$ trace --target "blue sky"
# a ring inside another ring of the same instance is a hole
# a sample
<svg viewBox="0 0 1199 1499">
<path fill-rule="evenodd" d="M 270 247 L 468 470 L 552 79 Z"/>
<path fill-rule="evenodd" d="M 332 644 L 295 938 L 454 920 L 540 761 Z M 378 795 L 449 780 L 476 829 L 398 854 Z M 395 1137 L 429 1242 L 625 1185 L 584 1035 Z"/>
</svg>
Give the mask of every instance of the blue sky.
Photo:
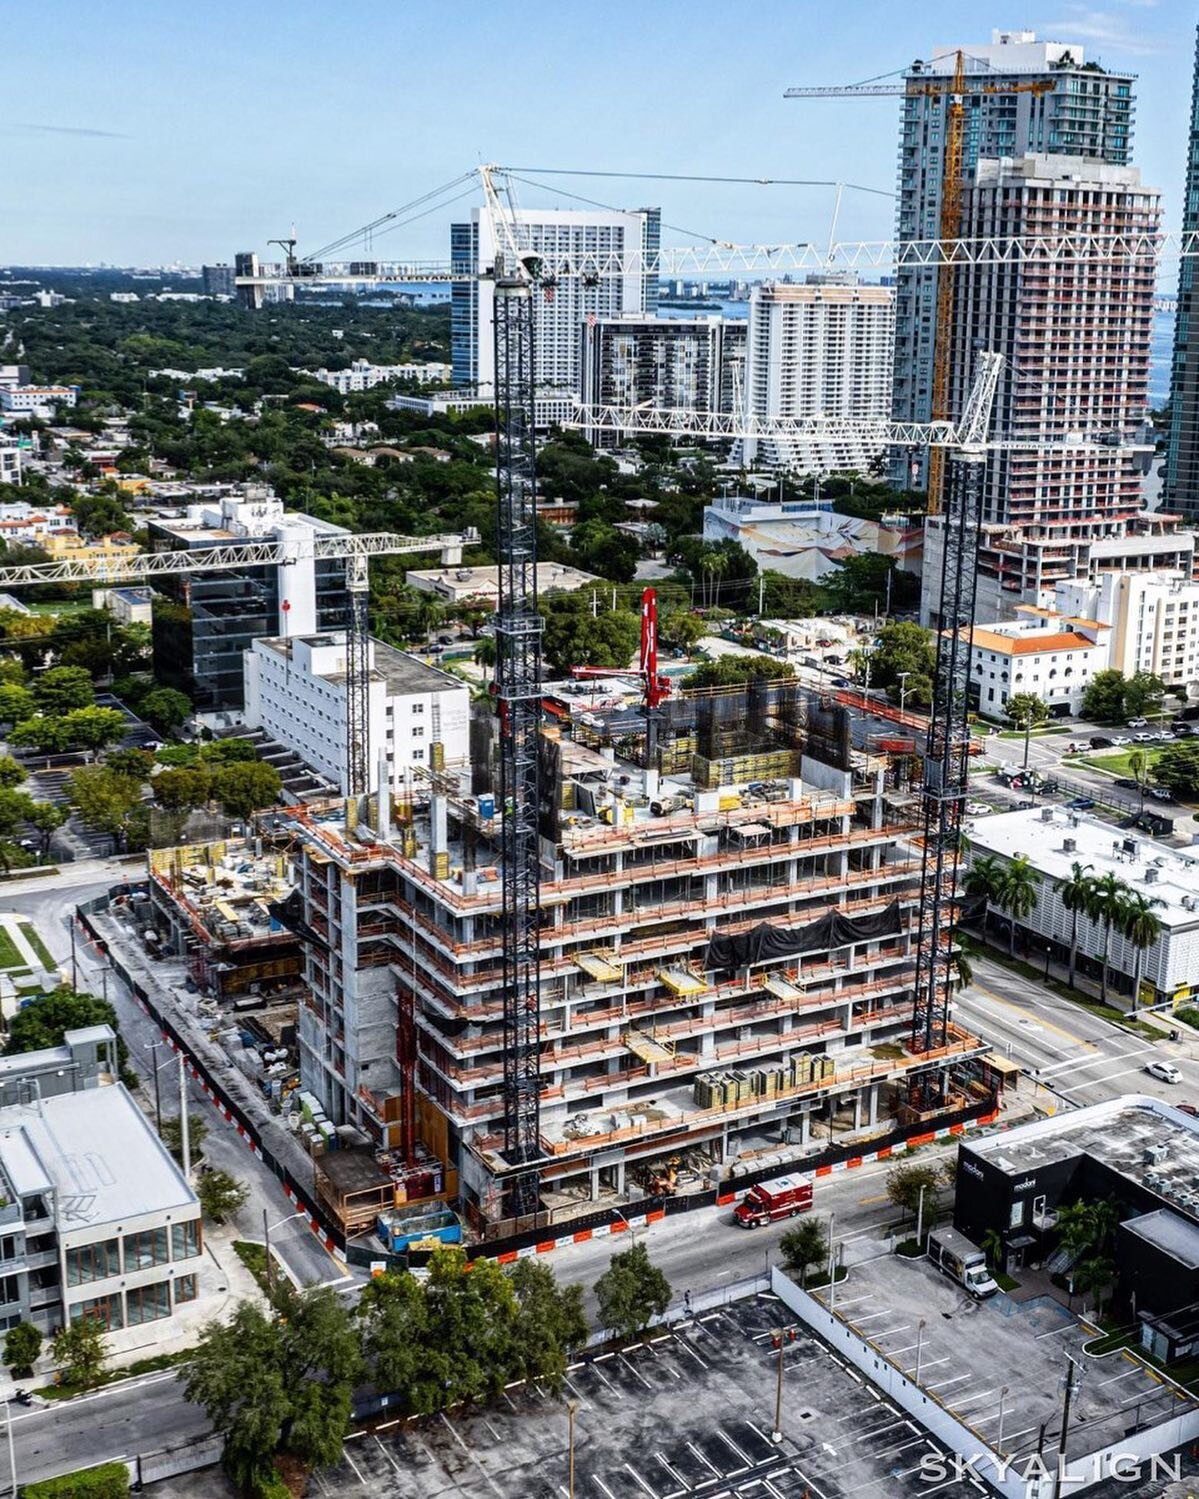
<svg viewBox="0 0 1199 1499">
<path fill-rule="evenodd" d="M 489 159 L 512 165 L 845 180 L 889 190 L 894 182 L 898 101 L 783 101 L 787 84 L 853 81 L 889 72 L 951 44 L 988 40 L 991 26 L 1034 27 L 1039 35 L 1083 43 L 1090 57 L 1140 74 L 1135 142 L 1145 180 L 1163 189 L 1171 224 L 1181 195 L 1197 9 L 1181 0 L 1024 0 L 1020 15 L 942 0 L 901 7 L 892 0 L 847 0 L 840 7 L 797 0 L 578 3 L 538 6 L 506 0 L 389 0 L 163 4 L 158 0 L 45 0 L 35 11 L 0 0 L 6 60 L 0 102 L 0 258 L 5 263 L 152 263 L 225 259 L 296 227 L 309 250 Z M 818 238 L 828 234 L 832 190 L 562 179 L 564 188 L 625 207 L 659 202 L 666 221 L 739 242 Z M 889 200 L 848 192 L 839 221 L 842 237 L 882 238 L 892 226 Z M 376 243 L 379 257 L 447 255 L 446 213 Z M 549 204 L 551 196 L 522 189 L 522 202 Z"/>
</svg>

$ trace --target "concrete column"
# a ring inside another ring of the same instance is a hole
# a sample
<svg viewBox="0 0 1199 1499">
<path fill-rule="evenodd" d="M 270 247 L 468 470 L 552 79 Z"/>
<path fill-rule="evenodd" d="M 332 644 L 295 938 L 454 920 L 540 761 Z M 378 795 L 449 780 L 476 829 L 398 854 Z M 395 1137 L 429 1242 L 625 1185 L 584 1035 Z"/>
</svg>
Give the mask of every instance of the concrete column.
<svg viewBox="0 0 1199 1499">
<path fill-rule="evenodd" d="M 877 1082 L 870 1084 L 868 1092 L 869 1106 L 869 1114 L 868 1121 L 872 1126 L 878 1122 L 878 1109 L 880 1086 Z"/>
<path fill-rule="evenodd" d="M 854 1122 L 853 1126 L 854 1130 L 860 1129 L 862 1125 L 862 1105 L 863 1101 L 861 1088 L 855 1093 L 854 1104 Z"/>
</svg>

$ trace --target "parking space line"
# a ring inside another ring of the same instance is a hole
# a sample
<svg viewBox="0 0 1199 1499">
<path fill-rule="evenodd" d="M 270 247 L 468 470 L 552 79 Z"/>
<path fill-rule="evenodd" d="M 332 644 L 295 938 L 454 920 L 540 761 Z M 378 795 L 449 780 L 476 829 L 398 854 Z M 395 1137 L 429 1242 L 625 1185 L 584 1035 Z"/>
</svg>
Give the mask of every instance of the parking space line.
<svg viewBox="0 0 1199 1499">
<path fill-rule="evenodd" d="M 1132 1377 L 1136 1376 L 1142 1372 L 1140 1369 L 1134 1368 L 1099 1382 L 1101 1387 Z"/>
<path fill-rule="evenodd" d="M 622 1354 L 619 1355 L 620 1361 L 634 1376 L 645 1388 L 652 1391 L 654 1387 L 652 1383 L 645 1379 L 630 1361 Z"/>
<path fill-rule="evenodd" d="M 374 1440 L 386 1459 L 398 1474 L 402 1472 L 400 1467 L 377 1435 L 375 1435 Z"/>
<path fill-rule="evenodd" d="M 701 1450 L 697 1448 L 693 1442 L 689 1441 L 686 1444 L 693 1455 L 709 1469 L 709 1471 L 719 1478 L 721 1476 L 720 1472 L 712 1463 Z"/>
<path fill-rule="evenodd" d="M 673 1468 L 662 1453 L 656 1451 L 654 1455 L 656 1459 L 665 1469 L 669 1473 L 673 1480 L 679 1484 L 683 1493 L 689 1492 L 689 1486 L 686 1482 Z"/>
<path fill-rule="evenodd" d="M 605 1386 L 610 1390 L 614 1391 L 616 1387 L 612 1383 L 603 1372 L 603 1371 L 596 1366 L 593 1366 L 595 1372 Z"/>
<path fill-rule="evenodd" d="M 938 1359 L 922 1359 L 921 1364 L 922 1371 L 928 1369 L 938 1366 L 950 1361 L 950 1356 L 946 1355 Z"/>
<path fill-rule="evenodd" d="M 354 1460 L 347 1449 L 343 1445 L 343 1455 L 357 1477 L 360 1483 L 364 1488 L 367 1487 L 366 1481 Z"/>
<path fill-rule="evenodd" d="M 956 1384 L 971 1378 L 971 1374 L 962 1374 L 952 1378 L 925 1386 L 930 1390 L 941 1390 L 946 1388 L 951 1385 Z"/>
<path fill-rule="evenodd" d="M 615 1499 L 615 1497 L 603 1481 L 596 1475 L 594 1480 L 601 1489 L 608 1499 Z"/>
<path fill-rule="evenodd" d="M 462 1450 L 487 1482 L 491 1489 L 500 1499 L 504 1499 L 502 1491 L 487 1472 L 471 1448 L 467 1445 L 443 1411 L 439 1413 L 442 1421 Z"/>
<path fill-rule="evenodd" d="M 675 1340 L 677 1346 L 681 1351 L 686 1353 L 704 1368 L 709 1368 L 710 1364 L 689 1345 L 686 1340 L 680 1338 Z"/>
<path fill-rule="evenodd" d="M 753 1466 L 748 1456 L 728 1435 L 723 1428 L 718 1427 L 715 1432 L 745 1465 L 746 1471 Z"/>
<path fill-rule="evenodd" d="M 640 1477 L 627 1461 L 622 1466 L 630 1475 L 636 1484 L 654 1499 L 658 1499 L 656 1491 L 648 1486 Z"/>
</svg>

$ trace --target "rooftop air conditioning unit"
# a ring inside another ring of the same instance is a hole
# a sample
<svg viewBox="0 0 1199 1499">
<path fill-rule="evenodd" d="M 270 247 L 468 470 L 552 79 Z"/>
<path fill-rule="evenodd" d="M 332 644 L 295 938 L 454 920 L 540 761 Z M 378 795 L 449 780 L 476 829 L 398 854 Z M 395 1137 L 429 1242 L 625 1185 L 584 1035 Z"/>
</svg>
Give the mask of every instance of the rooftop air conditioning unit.
<svg viewBox="0 0 1199 1499">
<path fill-rule="evenodd" d="M 1052 823 L 1054 819 L 1054 812 L 1052 807 L 1043 807 L 1041 813 L 1041 821 L 1044 823 Z"/>
<path fill-rule="evenodd" d="M 1155 883 L 1159 881 L 1160 877 L 1160 871 L 1157 867 L 1149 866 L 1145 872 L 1145 883 Z"/>
<path fill-rule="evenodd" d="M 1076 841 L 1073 837 L 1068 837 L 1063 840 L 1062 851 L 1068 854 L 1075 853 L 1077 846 Z"/>
<path fill-rule="evenodd" d="M 1148 1165 L 1161 1164 L 1169 1157 L 1169 1145 L 1163 1141 L 1146 1147 L 1143 1156 L 1144 1163 Z"/>
</svg>

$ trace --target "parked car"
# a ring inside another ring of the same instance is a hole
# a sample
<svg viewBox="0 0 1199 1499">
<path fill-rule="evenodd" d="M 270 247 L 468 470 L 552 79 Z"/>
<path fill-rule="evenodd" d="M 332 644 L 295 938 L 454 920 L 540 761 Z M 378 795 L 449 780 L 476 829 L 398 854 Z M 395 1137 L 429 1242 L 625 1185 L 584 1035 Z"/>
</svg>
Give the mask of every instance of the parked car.
<svg viewBox="0 0 1199 1499">
<path fill-rule="evenodd" d="M 1171 726 L 1173 737 L 1191 737 L 1195 735 L 1196 731 L 1192 725 L 1184 721 L 1177 721 Z"/>
<path fill-rule="evenodd" d="M 1199 1118 L 1199 1107 L 1189 1103 L 1180 1103 L 1174 1106 L 1180 1111 L 1190 1116 Z"/>
<path fill-rule="evenodd" d="M 983 1299 L 998 1293 L 999 1287 L 988 1269 L 984 1252 L 959 1232 L 951 1228 L 936 1229 L 928 1236 L 927 1251 L 930 1263 L 962 1286 L 975 1299 Z"/>
<path fill-rule="evenodd" d="M 1111 744 L 1116 747 L 1120 747 L 1127 746 L 1131 741 L 1128 735 L 1114 735 L 1111 740 Z"/>
<path fill-rule="evenodd" d="M 1089 741 L 1091 749 L 1103 749 L 1112 747 L 1113 742 L 1110 737 L 1100 736 L 1092 736 Z"/>
<path fill-rule="evenodd" d="M 1150 787 L 1148 793 L 1152 798 L 1160 802 L 1169 802 L 1173 800 L 1172 793 L 1164 787 Z"/>
<path fill-rule="evenodd" d="M 1095 803 L 1094 799 L 1086 796 L 1079 796 L 1072 799 L 1066 804 L 1068 808 L 1076 810 L 1088 810 L 1094 807 Z"/>
<path fill-rule="evenodd" d="M 1138 717 L 1127 720 L 1127 727 L 1135 729 L 1144 728 L 1148 727 L 1148 720 L 1143 717 Z"/>
<path fill-rule="evenodd" d="M 1138 731 L 1132 736 L 1135 743 L 1149 743 L 1154 741 L 1157 737 L 1156 733 L 1144 731 Z"/>
<path fill-rule="evenodd" d="M 1159 1060 L 1155 1060 L 1146 1065 L 1145 1069 L 1146 1073 L 1160 1080 L 1170 1084 L 1179 1084 L 1182 1079 L 1181 1074 L 1177 1066 L 1171 1062 Z"/>
</svg>

